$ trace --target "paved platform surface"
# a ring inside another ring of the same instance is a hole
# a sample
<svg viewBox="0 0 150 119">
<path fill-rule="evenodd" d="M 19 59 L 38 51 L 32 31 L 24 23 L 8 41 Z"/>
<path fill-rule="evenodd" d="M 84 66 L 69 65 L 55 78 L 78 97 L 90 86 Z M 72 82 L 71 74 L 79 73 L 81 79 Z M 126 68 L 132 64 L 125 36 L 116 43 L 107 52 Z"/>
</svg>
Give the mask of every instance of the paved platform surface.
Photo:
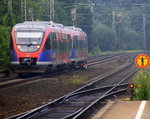
<svg viewBox="0 0 150 119">
<path fill-rule="evenodd" d="M 116 102 L 110 101 L 112 102 L 108 102 L 99 112 L 96 112 L 98 113 L 91 118 L 92 119 L 150 119 L 150 101 L 114 101 Z"/>
</svg>

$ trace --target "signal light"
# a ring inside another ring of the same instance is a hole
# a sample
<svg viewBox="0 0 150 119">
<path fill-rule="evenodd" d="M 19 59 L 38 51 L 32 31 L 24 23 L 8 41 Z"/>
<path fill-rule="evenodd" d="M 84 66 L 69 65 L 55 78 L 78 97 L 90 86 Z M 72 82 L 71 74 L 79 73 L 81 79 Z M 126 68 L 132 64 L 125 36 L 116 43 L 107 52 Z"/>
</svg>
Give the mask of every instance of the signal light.
<svg viewBox="0 0 150 119">
<path fill-rule="evenodd" d="M 133 88 L 135 86 L 132 84 L 130 84 L 130 88 Z"/>
<path fill-rule="evenodd" d="M 139 84 L 136 86 L 139 88 L 142 86 Z"/>
<path fill-rule="evenodd" d="M 30 25 L 27 27 L 31 28 L 34 26 Z"/>
<path fill-rule="evenodd" d="M 40 45 L 38 45 L 37 47 L 39 50 L 40 46 Z"/>
</svg>

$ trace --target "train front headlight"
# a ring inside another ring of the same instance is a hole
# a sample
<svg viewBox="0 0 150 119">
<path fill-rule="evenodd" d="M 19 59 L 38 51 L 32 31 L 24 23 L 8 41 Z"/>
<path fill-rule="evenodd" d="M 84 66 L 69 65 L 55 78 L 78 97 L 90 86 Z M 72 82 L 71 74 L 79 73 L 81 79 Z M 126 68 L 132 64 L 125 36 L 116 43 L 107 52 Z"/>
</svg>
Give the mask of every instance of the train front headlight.
<svg viewBox="0 0 150 119">
<path fill-rule="evenodd" d="M 37 49 L 41 48 L 40 47 L 40 45 L 37 45 Z"/>
<path fill-rule="evenodd" d="M 16 47 L 19 49 L 22 47 L 19 45 Z"/>
</svg>

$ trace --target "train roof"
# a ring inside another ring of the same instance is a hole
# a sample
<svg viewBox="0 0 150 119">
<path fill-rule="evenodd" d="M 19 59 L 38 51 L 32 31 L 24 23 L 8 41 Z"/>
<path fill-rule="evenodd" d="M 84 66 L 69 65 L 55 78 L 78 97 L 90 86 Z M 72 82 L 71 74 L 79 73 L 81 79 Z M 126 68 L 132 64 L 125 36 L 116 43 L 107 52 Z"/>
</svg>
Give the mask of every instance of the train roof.
<svg viewBox="0 0 150 119">
<path fill-rule="evenodd" d="M 64 28 L 65 27 L 61 24 L 58 24 L 51 21 L 50 22 L 48 21 L 24 21 L 26 22 L 16 24 L 14 27 L 15 27 L 15 30 L 24 30 L 30 28 L 35 29 L 33 28 L 38 29 L 39 29 L 43 31 L 45 31 L 46 27 L 54 27 L 58 28 L 56 27 L 60 28 Z"/>
<path fill-rule="evenodd" d="M 15 31 L 27 30 L 31 29 L 32 30 L 36 30 L 37 32 L 37 30 L 41 31 L 45 31 L 47 27 L 61 28 L 65 30 L 66 28 L 66 30 L 70 30 L 74 31 L 85 32 L 80 28 L 79 28 L 72 26 L 64 26 L 61 24 L 55 23 L 51 21 L 24 21 L 26 22 L 16 24 L 14 27 L 15 29 Z"/>
<path fill-rule="evenodd" d="M 75 30 L 83 32 L 81 31 L 84 31 L 80 28 L 75 28 Z"/>
<path fill-rule="evenodd" d="M 76 31 L 84 31 L 80 28 L 79 28 L 72 26 L 65 26 L 66 29 L 70 29 Z"/>
<path fill-rule="evenodd" d="M 49 25 L 53 27 L 59 27 L 63 28 L 65 27 L 61 24 L 55 23 L 51 21 L 50 22 L 48 21 L 26 21 L 23 23 L 28 24 L 33 24 L 44 25 L 48 25 L 49 27 Z"/>
<path fill-rule="evenodd" d="M 65 29 L 75 30 L 75 27 L 73 26 L 65 26 Z"/>
<path fill-rule="evenodd" d="M 59 27 L 65 27 L 61 24 L 55 23 L 51 21 L 26 21 L 23 23 L 28 24 L 33 24 L 46 25 L 50 25 L 56 27 L 54 26 Z"/>
</svg>

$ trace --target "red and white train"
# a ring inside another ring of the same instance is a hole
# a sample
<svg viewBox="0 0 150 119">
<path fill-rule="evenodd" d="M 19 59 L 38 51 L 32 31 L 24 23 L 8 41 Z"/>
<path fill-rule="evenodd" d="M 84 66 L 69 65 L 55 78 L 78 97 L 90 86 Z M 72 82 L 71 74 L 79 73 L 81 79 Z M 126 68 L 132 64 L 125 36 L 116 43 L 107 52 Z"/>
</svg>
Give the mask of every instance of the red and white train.
<svg viewBox="0 0 150 119">
<path fill-rule="evenodd" d="M 53 69 L 57 69 L 60 70 L 66 67 L 70 68 L 74 68 L 78 66 L 80 67 L 87 68 L 87 38 L 86 33 L 79 28 L 71 27 L 65 27 L 61 24 L 56 24 L 52 22 L 32 21 L 26 21 L 26 22 L 18 24 L 15 25 L 12 30 L 11 36 L 10 55 L 12 67 L 15 71 L 15 72 L 19 73 L 42 72 L 40 73 L 49 72 L 53 70 Z"/>
</svg>

